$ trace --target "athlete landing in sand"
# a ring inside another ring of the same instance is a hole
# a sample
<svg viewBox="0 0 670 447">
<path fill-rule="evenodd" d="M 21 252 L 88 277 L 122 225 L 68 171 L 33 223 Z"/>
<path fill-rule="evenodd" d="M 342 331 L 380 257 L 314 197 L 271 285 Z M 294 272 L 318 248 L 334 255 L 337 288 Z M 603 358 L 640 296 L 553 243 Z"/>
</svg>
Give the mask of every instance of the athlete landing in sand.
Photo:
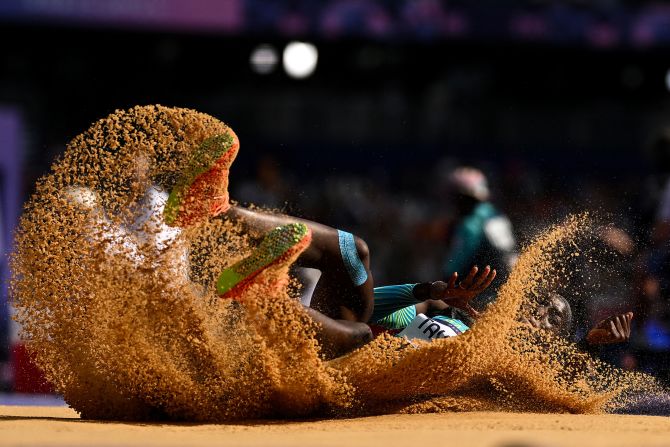
<svg viewBox="0 0 670 447">
<path fill-rule="evenodd" d="M 253 282 L 255 276 L 265 268 L 299 252 L 295 265 L 321 270 L 321 276 L 316 286 L 308 313 L 321 326 L 317 336 L 326 357 L 334 357 L 350 351 L 370 341 L 374 337 L 367 323 L 372 316 L 375 302 L 369 250 L 364 240 L 347 232 L 314 222 L 290 216 L 267 213 L 230 205 L 227 189 L 229 168 L 239 151 L 239 140 L 231 129 L 228 134 L 208 138 L 193 154 L 181 178 L 171 192 L 163 212 L 165 222 L 170 225 L 183 227 L 218 216 L 230 219 L 241 225 L 250 234 L 265 237 L 254 252 L 248 257 L 223 271 L 217 280 L 217 292 L 223 297 L 235 299 Z M 496 273 L 487 267 L 479 276 L 475 268 L 462 283 L 457 284 L 457 274 L 447 283 L 443 283 L 438 299 L 464 300 L 463 307 L 474 312 L 467 302 L 490 284 Z"/>
<path fill-rule="evenodd" d="M 174 285 L 190 286 L 188 247 L 177 242 L 182 229 L 218 216 L 234 221 L 248 233 L 262 239 L 252 254 L 221 272 L 216 281 L 216 291 L 223 298 L 239 299 L 261 271 L 271 266 L 294 261 L 297 266 L 319 269 L 322 273 L 314 292 L 308 314 L 320 326 L 316 336 L 326 357 L 337 357 L 370 341 L 374 337 L 367 323 L 373 315 L 375 299 L 368 247 L 362 239 L 349 233 L 314 222 L 289 216 L 261 212 L 230 205 L 227 187 L 229 169 L 239 150 L 239 139 L 229 127 L 226 133 L 207 138 L 191 154 L 185 167 L 180 170 L 180 176 L 169 191 L 148 178 L 149 162 L 139 153 L 135 161 L 135 181 L 142 185 L 150 185 L 139 202 L 130 208 L 131 219 L 123 225 L 113 224 L 105 216 L 97 192 L 83 187 L 71 187 L 66 192 L 67 199 L 93 211 L 92 215 L 100 232 L 92 237 L 103 241 L 107 252 L 125 255 L 134 265 L 141 266 L 145 260 L 141 249 L 155 251 L 153 256 L 164 260 L 174 274 Z M 476 268 L 458 285 L 456 273 L 448 283 L 435 283 L 440 292 L 425 295 L 436 300 L 451 300 L 451 305 L 473 311 L 468 302 L 489 285 L 496 274 L 487 267 L 479 276 Z M 422 286 L 416 289 L 421 294 Z"/>
<path fill-rule="evenodd" d="M 253 283 L 255 277 L 267 267 L 282 262 L 298 253 L 297 264 L 321 270 L 322 274 L 315 292 L 313 307 L 306 311 L 321 326 L 317 336 L 327 358 L 345 353 L 372 340 L 370 329 L 365 323 L 371 315 L 373 303 L 372 295 L 373 279 L 370 271 L 368 248 L 364 241 L 348 233 L 313 222 L 292 217 L 261 212 L 230 205 L 227 189 L 229 168 L 237 154 L 240 145 L 237 137 L 231 129 L 226 135 L 215 136 L 203 142 L 198 150 L 193 153 L 177 184 L 172 190 L 163 211 L 165 223 L 177 227 L 185 227 L 218 216 L 234 220 L 253 236 L 264 236 L 262 241 L 251 255 L 223 271 L 216 282 L 217 291 L 221 297 L 236 299 Z"/>
</svg>

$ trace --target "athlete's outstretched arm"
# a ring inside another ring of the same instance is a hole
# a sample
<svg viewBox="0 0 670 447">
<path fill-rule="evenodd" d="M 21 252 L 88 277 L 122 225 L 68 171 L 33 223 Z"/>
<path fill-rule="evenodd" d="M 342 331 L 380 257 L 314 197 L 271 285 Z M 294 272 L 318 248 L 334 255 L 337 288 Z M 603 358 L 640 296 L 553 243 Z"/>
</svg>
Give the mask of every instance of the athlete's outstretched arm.
<svg viewBox="0 0 670 447">
<path fill-rule="evenodd" d="M 629 340 L 631 332 L 631 323 L 633 316 L 633 312 L 628 312 L 624 314 L 611 316 L 599 322 L 594 328 L 590 330 L 586 337 L 586 341 L 592 345 L 596 345 L 620 343 L 626 342 Z"/>
<path fill-rule="evenodd" d="M 416 285 L 413 292 L 418 301 L 435 300 L 440 300 L 450 306 L 458 308 L 467 312 L 474 318 L 478 318 L 479 314 L 470 304 L 470 301 L 476 297 L 488 287 L 496 277 L 496 270 L 487 265 L 484 270 L 480 272 L 478 266 L 473 266 L 464 280 L 458 283 L 458 273 L 454 272 L 451 276 L 448 282 L 441 281 L 437 281 L 430 283 L 421 283 Z"/>
</svg>

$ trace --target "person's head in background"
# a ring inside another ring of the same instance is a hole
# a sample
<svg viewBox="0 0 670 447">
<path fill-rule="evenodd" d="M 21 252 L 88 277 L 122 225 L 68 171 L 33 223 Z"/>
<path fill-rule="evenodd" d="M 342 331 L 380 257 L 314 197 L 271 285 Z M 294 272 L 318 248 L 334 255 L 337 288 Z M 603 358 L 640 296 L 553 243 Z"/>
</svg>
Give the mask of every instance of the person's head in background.
<svg viewBox="0 0 670 447">
<path fill-rule="evenodd" d="M 470 213 L 479 203 L 488 201 L 490 197 L 490 193 L 486 176 L 478 169 L 470 167 L 460 167 L 455 169 L 449 174 L 448 181 L 448 189 L 453 200 L 453 203 L 457 210 L 458 214 L 462 216 Z"/>
</svg>

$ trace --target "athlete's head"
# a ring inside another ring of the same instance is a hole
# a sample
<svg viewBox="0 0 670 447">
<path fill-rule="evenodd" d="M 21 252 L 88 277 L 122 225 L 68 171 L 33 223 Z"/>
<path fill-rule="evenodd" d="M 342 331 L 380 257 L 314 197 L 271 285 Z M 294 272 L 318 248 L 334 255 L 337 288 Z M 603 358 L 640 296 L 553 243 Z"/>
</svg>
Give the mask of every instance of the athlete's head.
<svg viewBox="0 0 670 447">
<path fill-rule="evenodd" d="M 471 197 L 479 201 L 484 201 L 489 199 L 490 194 L 486 177 L 481 170 L 471 167 L 460 167 L 451 172 L 448 179 L 451 189 L 456 193 Z"/>
<path fill-rule="evenodd" d="M 483 172 L 475 168 L 469 167 L 461 167 L 454 170 L 449 174 L 448 181 L 448 188 L 452 195 L 455 205 L 461 213 L 468 213 L 478 203 L 489 199 L 490 194 L 487 180 Z"/>
<path fill-rule="evenodd" d="M 570 305 L 564 297 L 556 293 L 549 293 L 546 298 L 541 301 L 530 317 L 525 320 L 534 327 L 551 332 L 558 336 L 567 337 L 570 335 L 572 327 L 573 317 Z"/>
</svg>

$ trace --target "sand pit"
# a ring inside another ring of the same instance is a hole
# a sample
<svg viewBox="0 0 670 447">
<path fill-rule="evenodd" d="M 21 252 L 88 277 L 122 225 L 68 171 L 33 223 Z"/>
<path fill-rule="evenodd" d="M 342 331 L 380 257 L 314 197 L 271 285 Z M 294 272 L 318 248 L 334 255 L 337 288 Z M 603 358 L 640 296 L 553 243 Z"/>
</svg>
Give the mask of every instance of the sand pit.
<svg viewBox="0 0 670 447">
<path fill-rule="evenodd" d="M 418 415 L 389 415 L 337 420 L 281 421 L 249 421 L 237 424 L 182 424 L 102 422 L 81 420 L 73 410 L 60 407 L 16 407 L 2 406 L 0 410 L 0 445 L 72 446 L 77 445 L 124 446 L 179 445 L 204 446 L 234 445 L 243 446 L 395 446 L 428 443 L 447 443 L 451 445 L 486 446 L 571 446 L 578 445 L 601 446 L 655 446 L 668 445 L 667 437 L 670 432 L 670 419 L 662 417 L 639 416 L 476 412 Z"/>
</svg>

